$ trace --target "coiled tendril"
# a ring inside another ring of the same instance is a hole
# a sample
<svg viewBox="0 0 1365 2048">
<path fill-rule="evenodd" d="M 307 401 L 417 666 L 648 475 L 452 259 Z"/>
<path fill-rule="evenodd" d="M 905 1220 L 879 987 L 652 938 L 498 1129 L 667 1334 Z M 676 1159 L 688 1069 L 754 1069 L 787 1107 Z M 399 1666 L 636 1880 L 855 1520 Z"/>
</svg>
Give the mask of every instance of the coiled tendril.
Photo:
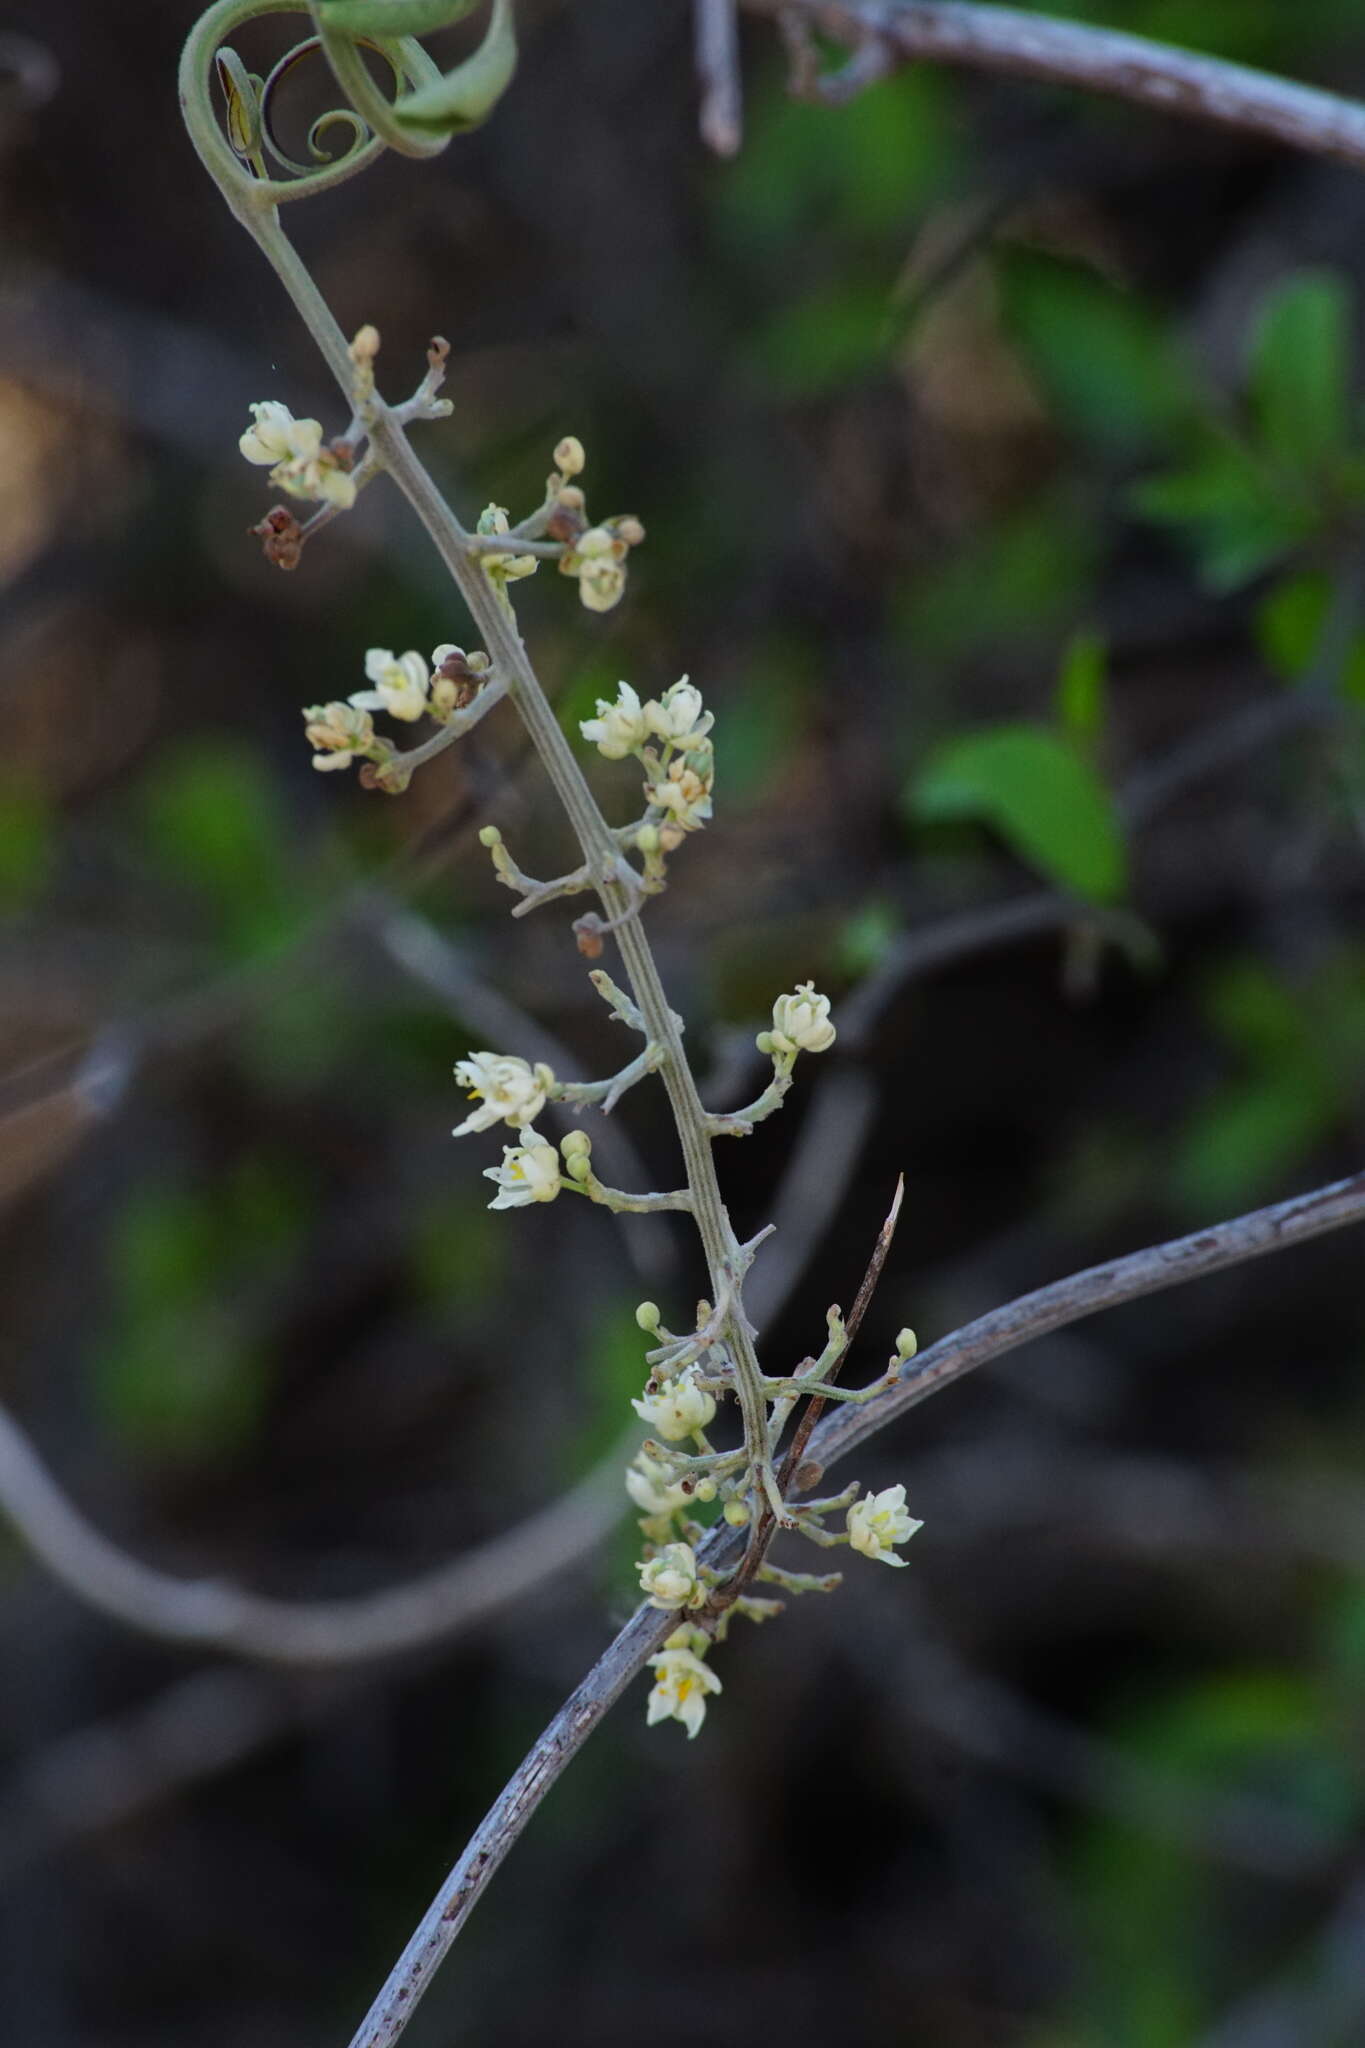
<svg viewBox="0 0 1365 2048">
<path fill-rule="evenodd" d="M 415 157 L 434 156 L 446 147 L 453 133 L 477 124 L 492 108 L 514 73 L 516 56 L 511 0 L 492 0 L 488 29 L 473 56 L 443 75 L 413 35 L 378 33 L 388 21 L 429 31 L 469 13 L 478 0 L 217 0 L 192 28 L 181 59 L 180 101 L 192 142 L 235 213 L 245 221 L 282 202 L 329 188 L 363 168 L 388 146 Z M 281 145 L 275 123 L 275 101 L 281 82 L 322 51 L 348 103 L 318 115 L 307 131 L 308 162 L 295 159 Z M 308 14 L 315 32 L 289 49 L 264 77 L 250 71 L 226 39 L 250 20 L 276 15 Z M 393 98 L 383 93 L 364 62 L 362 49 L 378 54 L 391 73 Z M 221 120 L 214 102 L 215 77 L 225 105 Z M 327 146 L 338 130 L 345 145 L 339 149 Z M 289 176 L 272 177 L 267 158 Z"/>
</svg>

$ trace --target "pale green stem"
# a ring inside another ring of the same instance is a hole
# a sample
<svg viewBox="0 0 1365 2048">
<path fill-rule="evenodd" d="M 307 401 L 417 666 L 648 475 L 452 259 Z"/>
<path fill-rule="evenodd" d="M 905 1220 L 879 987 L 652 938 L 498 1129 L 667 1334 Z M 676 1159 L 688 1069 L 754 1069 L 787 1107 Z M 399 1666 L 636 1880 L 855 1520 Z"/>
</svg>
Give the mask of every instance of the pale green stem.
<svg viewBox="0 0 1365 2048">
<path fill-rule="evenodd" d="M 679 1021 L 668 1002 L 647 940 L 618 876 L 619 849 L 536 676 L 509 607 L 493 587 L 469 545 L 471 537 L 446 503 L 389 407 L 375 397 L 371 443 L 421 521 L 468 606 L 495 669 L 505 685 L 573 828 L 608 919 L 617 925 L 617 940 L 647 1036 L 662 1049 L 661 1073 L 679 1137 L 690 1199 L 716 1299 L 734 1287 L 740 1250 L 721 1197 L 711 1150 L 711 1133 L 683 1047 Z M 235 208 L 275 270 L 347 399 L 352 403 L 357 372 L 345 336 L 282 227 L 276 209 Z M 746 1446 L 756 1482 L 779 1520 L 786 1520 L 771 1461 L 767 1411 L 751 1329 L 737 1301 L 725 1331 L 736 1366 L 736 1383 Z"/>
</svg>

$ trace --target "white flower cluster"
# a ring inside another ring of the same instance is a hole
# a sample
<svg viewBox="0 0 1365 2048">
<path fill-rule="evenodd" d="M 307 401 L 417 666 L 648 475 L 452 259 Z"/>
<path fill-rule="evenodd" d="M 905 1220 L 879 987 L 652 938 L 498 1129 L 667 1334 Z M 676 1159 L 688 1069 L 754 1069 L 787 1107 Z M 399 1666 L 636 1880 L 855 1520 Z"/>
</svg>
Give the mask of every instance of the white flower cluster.
<svg viewBox="0 0 1365 2048">
<path fill-rule="evenodd" d="M 305 708 L 306 736 L 315 750 L 313 767 L 325 771 L 345 768 L 356 755 L 379 763 L 401 761 L 390 746 L 376 737 L 371 714 L 378 710 L 403 723 L 414 723 L 425 715 L 446 724 L 454 710 L 470 700 L 491 667 L 487 655 L 477 651 L 468 655 L 452 643 L 443 643 L 433 651 L 430 664 L 414 649 L 397 656 L 390 649 L 372 648 L 365 651 L 365 675 L 374 688 L 354 693 L 347 702 Z"/>
<path fill-rule="evenodd" d="M 610 760 L 638 757 L 647 772 L 644 793 L 649 808 L 644 824 L 666 851 L 675 848 L 686 833 L 700 829 L 711 816 L 715 766 L 711 737 L 714 715 L 704 710 L 701 693 L 685 675 L 657 698 L 642 704 L 636 691 L 622 680 L 615 701 L 597 700 L 597 717 L 580 722 L 581 734 Z"/>
<path fill-rule="evenodd" d="M 561 574 L 577 580 L 581 603 L 589 610 L 603 613 L 614 608 L 625 592 L 629 551 L 642 543 L 646 536 L 641 522 L 632 515 L 618 516 L 596 524 L 589 521 L 584 490 L 574 480 L 586 466 L 586 454 L 577 436 L 565 436 L 553 451 L 557 470 L 547 479 L 548 534 L 565 544 L 558 566 Z"/>
<path fill-rule="evenodd" d="M 413 649 L 400 656 L 385 648 L 370 648 L 365 655 L 365 674 L 375 689 L 354 694 L 349 701 L 355 707 L 366 710 L 382 710 L 401 722 L 414 723 L 426 714 L 444 721 L 458 704 L 463 684 L 464 695 L 486 675 L 490 666 L 488 656 L 478 651 L 469 654 L 452 643 L 442 643 L 433 650 L 430 665 Z"/>
<path fill-rule="evenodd" d="M 720 1689 L 705 1660 L 713 1640 L 722 1640 L 734 1613 L 760 1622 L 781 1605 L 741 1590 L 706 1613 L 713 1589 L 725 1583 L 697 1554 L 704 1532 L 688 1514 L 692 1503 L 720 1501 L 723 1521 L 735 1529 L 751 1526 L 755 1517 L 754 1476 L 748 1444 L 734 1452 L 713 1450 L 704 1433 L 717 1407 L 712 1391 L 727 1375 L 725 1320 L 707 1302 L 698 1302 L 696 1332 L 684 1336 L 665 1328 L 656 1302 L 644 1301 L 636 1308 L 636 1324 L 654 1340 L 651 1380 L 631 1405 L 655 1435 L 637 1454 L 624 1479 L 647 1546 L 637 1566 L 642 1593 L 653 1609 L 697 1617 L 671 1638 L 653 1663 L 658 1677 L 648 1703 L 647 1722 L 677 1717 L 694 1736 L 704 1718 L 708 1694 Z M 858 1498 L 856 1484 L 834 1498 L 796 1506 L 789 1524 L 825 1548 L 846 1544 L 870 1559 L 898 1567 L 907 1561 L 896 1552 L 923 1525 L 908 1513 L 903 1484 Z M 825 1002 L 806 984 L 777 1005 L 778 1022 L 788 1030 L 792 1046 L 827 1046 L 832 1035 Z M 829 1344 L 797 1379 L 773 1378 L 760 1382 L 768 1399 L 785 1400 L 805 1389 L 814 1393 L 846 1349 L 848 1332 L 836 1307 L 828 1312 Z M 882 1379 L 863 1390 L 835 1395 L 848 1400 L 870 1399 L 894 1383 L 918 1347 L 914 1331 L 900 1329 Z M 795 1574 L 759 1558 L 756 1574 L 794 1592 L 833 1589 L 839 1577 Z M 842 1534 L 825 1525 L 836 1510 L 846 1511 Z M 667 1448 L 692 1441 L 687 1454 Z"/>
<path fill-rule="evenodd" d="M 321 423 L 311 419 L 296 419 L 285 405 L 275 400 L 251 404 L 253 423 L 239 438 L 239 450 L 249 463 L 270 468 L 270 481 L 293 497 L 330 503 L 341 509 L 349 509 L 355 502 L 356 486 L 349 467 L 349 451 L 324 445 Z"/>
<path fill-rule="evenodd" d="M 502 1165 L 483 1170 L 499 1190 L 489 1207 L 498 1211 L 554 1200 L 564 1186 L 559 1149 L 535 1131 L 534 1122 L 557 1086 L 553 1070 L 544 1063 L 531 1064 L 516 1056 L 476 1050 L 455 1065 L 455 1078 L 478 1106 L 452 1131 L 455 1137 L 487 1131 L 502 1122 L 518 1130 L 518 1143 L 504 1147 Z M 566 1158 L 576 1134 L 564 1141 Z"/>
</svg>

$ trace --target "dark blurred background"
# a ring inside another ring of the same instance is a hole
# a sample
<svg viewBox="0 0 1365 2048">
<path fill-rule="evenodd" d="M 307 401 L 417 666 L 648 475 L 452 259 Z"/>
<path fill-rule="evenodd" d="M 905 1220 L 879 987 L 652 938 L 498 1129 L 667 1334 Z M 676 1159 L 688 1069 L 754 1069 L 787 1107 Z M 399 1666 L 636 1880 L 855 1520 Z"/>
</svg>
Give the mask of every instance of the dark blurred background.
<svg viewBox="0 0 1365 2048">
<path fill-rule="evenodd" d="M 750 1045 L 775 993 L 809 975 L 836 998 L 837 1050 L 803 1063 L 786 1113 L 720 1159 L 739 1232 L 781 1220 L 754 1274 L 768 1360 L 796 1362 L 853 1293 L 901 1169 L 906 1211 L 860 1350 L 869 1378 L 907 1321 L 922 1339 L 1072 1269 L 1358 1169 L 1362 1151 L 1365 440 L 1358 397 L 1365 177 L 1258 143 L 1015 82 L 910 71 L 836 112 L 790 101 L 770 26 L 745 28 L 746 144 L 730 165 L 701 149 L 684 0 L 526 0 L 521 74 L 494 121 L 426 167 L 392 159 L 287 218 L 347 330 L 375 321 L 390 395 L 416 384 L 430 331 L 450 337 L 453 417 L 420 444 L 461 511 L 535 505 L 558 436 L 582 436 L 595 512 L 636 511 L 650 531 L 619 610 L 594 619 L 549 569 L 516 590 L 525 633 L 570 732 L 622 675 L 654 694 L 686 669 L 717 713 L 717 818 L 679 854 L 650 928 L 717 1108 L 757 1091 Z M 495 714 L 395 800 L 311 771 L 298 708 L 363 687 L 363 651 L 469 637 L 421 533 L 382 484 L 281 576 L 244 534 L 271 498 L 234 446 L 254 399 L 344 425 L 308 338 L 192 155 L 175 114 L 174 67 L 191 5 L 19 0 L 0 18 L 0 568 L 3 1400 L 80 1513 L 145 1564 L 298 1602 L 362 1596 L 437 1570 L 588 1481 L 525 1559 L 495 1551 L 482 1613 L 403 1654 L 304 1670 L 155 1641 L 60 1585 L 7 1530 L 0 1544 L 6 1680 L 0 1695 L 0 2038 L 18 2048 L 339 2048 L 503 1777 L 632 1605 L 637 1537 L 609 1459 L 645 1370 L 632 1307 L 650 1293 L 675 1324 L 702 1283 L 688 1238 L 572 1204 L 489 1217 L 490 1138 L 452 1142 L 455 1059 L 486 1044 L 598 1075 L 621 1059 L 558 905 L 513 925 L 474 833 L 495 819 L 532 872 L 569 865 L 566 831 L 509 713 Z M 865 1484 L 904 1482 L 925 1528 L 895 1576 L 854 1560 L 843 1592 L 731 1637 L 702 1739 L 644 1726 L 642 1680 L 539 1813 L 407 2035 L 413 2046 L 787 2041 L 976 2048 L 1343 2048 L 1365 2037 L 1365 1407 L 1359 1239 L 1347 1234 L 1075 1326 L 918 1409 L 856 1460 Z M 1354 0 L 1099 0 L 1060 8 L 1351 90 L 1365 89 L 1365 32 Z M 674 1156 L 659 1093 L 640 1089 L 616 1117 L 620 1178 L 669 1185 Z M 592 755 L 588 772 L 623 818 L 634 781 Z M 27 1468 L 4 1436 L 0 1494 Z M 299 80 L 299 131 L 327 94 Z"/>
</svg>

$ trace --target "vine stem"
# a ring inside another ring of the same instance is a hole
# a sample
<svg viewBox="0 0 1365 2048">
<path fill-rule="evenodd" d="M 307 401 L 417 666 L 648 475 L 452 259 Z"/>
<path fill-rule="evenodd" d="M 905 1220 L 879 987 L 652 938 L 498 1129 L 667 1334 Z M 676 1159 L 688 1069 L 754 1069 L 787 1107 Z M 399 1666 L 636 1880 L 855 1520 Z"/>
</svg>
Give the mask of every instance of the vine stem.
<svg viewBox="0 0 1365 2048">
<path fill-rule="evenodd" d="M 916 1404 L 987 1362 L 1094 1313 L 1365 1221 L 1365 1171 L 1341 1182 L 1069 1276 L 974 1320 L 921 1354 L 914 1374 L 869 1406 L 826 1417 L 816 1431 L 796 1486 L 806 1491 L 829 1466 Z M 525 1827 L 539 1802 L 678 1619 L 645 1607 L 638 1610 L 551 1721 L 512 1775 L 449 1873 L 353 2038 L 349 2048 L 392 2048 L 481 1894 Z M 745 1532 L 721 1527 L 701 1552 L 701 1563 L 710 1570 L 729 1569 L 737 1559 Z"/>
</svg>

